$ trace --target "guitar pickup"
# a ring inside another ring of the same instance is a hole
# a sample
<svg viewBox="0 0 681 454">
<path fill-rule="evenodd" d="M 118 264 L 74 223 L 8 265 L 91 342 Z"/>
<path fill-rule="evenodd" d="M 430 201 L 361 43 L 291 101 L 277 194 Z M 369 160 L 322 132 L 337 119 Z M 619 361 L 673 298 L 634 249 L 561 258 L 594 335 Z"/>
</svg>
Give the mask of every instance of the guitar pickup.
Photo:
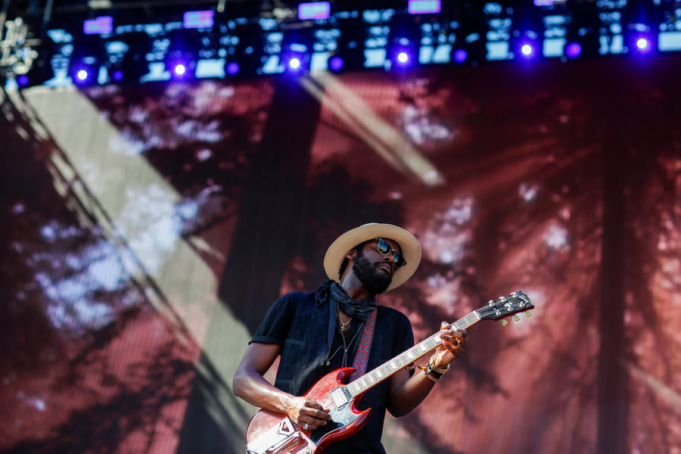
<svg viewBox="0 0 681 454">
<path fill-rule="evenodd" d="M 348 403 L 348 397 L 346 393 L 347 392 L 344 387 L 340 387 L 335 389 L 329 394 L 333 401 L 337 409 Z"/>
</svg>

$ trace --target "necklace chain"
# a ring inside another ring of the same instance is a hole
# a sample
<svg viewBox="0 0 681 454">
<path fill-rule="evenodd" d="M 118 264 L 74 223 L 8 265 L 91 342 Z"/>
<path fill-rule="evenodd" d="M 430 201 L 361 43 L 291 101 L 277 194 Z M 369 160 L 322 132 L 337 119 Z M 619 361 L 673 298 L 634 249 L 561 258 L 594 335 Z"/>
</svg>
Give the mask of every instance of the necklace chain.
<svg viewBox="0 0 681 454">
<path fill-rule="evenodd" d="M 340 325 L 340 330 L 343 334 L 347 330 L 349 326 L 352 321 L 352 316 L 347 322 L 343 322 L 342 318 L 340 314 L 340 308 L 337 313 L 338 318 Z"/>
</svg>

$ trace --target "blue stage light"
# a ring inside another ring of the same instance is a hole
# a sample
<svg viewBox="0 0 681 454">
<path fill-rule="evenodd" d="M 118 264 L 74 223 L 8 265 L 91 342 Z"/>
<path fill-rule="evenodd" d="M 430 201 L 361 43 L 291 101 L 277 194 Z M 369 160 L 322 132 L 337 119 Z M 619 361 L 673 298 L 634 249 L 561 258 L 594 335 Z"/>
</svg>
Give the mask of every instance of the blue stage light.
<svg viewBox="0 0 681 454">
<path fill-rule="evenodd" d="M 77 72 L 77 78 L 78 80 L 83 82 L 87 80 L 89 75 L 87 71 L 83 69 L 82 69 Z"/>
<path fill-rule="evenodd" d="M 577 58 L 581 55 L 582 50 L 582 46 L 579 43 L 573 42 L 569 43 L 565 46 L 565 54 L 567 57 L 572 59 Z"/>
<path fill-rule="evenodd" d="M 232 76 L 238 74 L 240 70 L 240 67 L 238 63 L 234 62 L 231 62 L 227 64 L 226 68 L 226 72 L 227 74 Z"/>
<path fill-rule="evenodd" d="M 16 78 L 16 81 L 19 87 L 24 87 L 28 85 L 29 81 L 29 80 L 28 76 L 24 74 L 25 75 L 21 75 Z"/>
<path fill-rule="evenodd" d="M 649 41 L 645 38 L 641 37 L 636 40 L 636 45 L 639 50 L 643 52 L 644 51 L 648 50 L 650 45 Z"/>
<path fill-rule="evenodd" d="M 123 80 L 124 76 L 124 75 L 123 71 L 119 70 L 115 70 L 111 75 L 111 77 L 112 81 L 116 82 L 120 82 Z"/>
<path fill-rule="evenodd" d="M 529 57 L 532 56 L 534 50 L 532 46 L 528 44 L 523 44 L 521 48 L 521 52 L 525 57 Z"/>
<path fill-rule="evenodd" d="M 398 62 L 402 64 L 407 64 L 409 60 L 409 55 L 405 52 L 399 52 L 397 58 Z"/>
<path fill-rule="evenodd" d="M 336 72 L 340 71 L 343 67 L 344 66 L 344 62 L 342 58 L 338 56 L 334 56 L 329 59 L 329 63 L 328 64 L 329 68 L 332 71 Z"/>
<path fill-rule="evenodd" d="M 456 49 L 453 54 L 453 61 L 460 64 L 463 63 L 467 60 L 468 56 L 468 54 L 466 50 L 462 49 Z"/>
<path fill-rule="evenodd" d="M 123 80 L 124 76 L 124 75 L 123 71 L 119 70 L 116 70 L 112 73 L 111 78 L 114 82 L 120 82 Z"/>
<path fill-rule="evenodd" d="M 292 70 L 296 70 L 300 69 L 301 65 L 301 62 L 299 58 L 295 57 L 290 59 L 288 64 L 289 66 Z"/>
<path fill-rule="evenodd" d="M 178 64 L 174 67 L 174 71 L 175 75 L 182 77 L 186 72 L 186 66 L 183 64 Z"/>
</svg>

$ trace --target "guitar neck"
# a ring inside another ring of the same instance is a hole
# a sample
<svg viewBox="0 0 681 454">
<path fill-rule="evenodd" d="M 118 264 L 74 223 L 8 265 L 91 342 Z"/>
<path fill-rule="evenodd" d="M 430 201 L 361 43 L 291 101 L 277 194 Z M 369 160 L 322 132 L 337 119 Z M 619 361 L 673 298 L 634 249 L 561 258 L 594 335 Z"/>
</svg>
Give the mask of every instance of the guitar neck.
<svg viewBox="0 0 681 454">
<path fill-rule="evenodd" d="M 360 395 L 405 367 L 437 348 L 442 342 L 440 335 L 440 331 L 434 334 L 423 341 L 394 358 L 349 384 L 347 388 L 353 397 Z M 453 323 L 452 326 L 458 329 L 466 329 L 482 320 L 477 310 L 473 312 Z"/>
</svg>

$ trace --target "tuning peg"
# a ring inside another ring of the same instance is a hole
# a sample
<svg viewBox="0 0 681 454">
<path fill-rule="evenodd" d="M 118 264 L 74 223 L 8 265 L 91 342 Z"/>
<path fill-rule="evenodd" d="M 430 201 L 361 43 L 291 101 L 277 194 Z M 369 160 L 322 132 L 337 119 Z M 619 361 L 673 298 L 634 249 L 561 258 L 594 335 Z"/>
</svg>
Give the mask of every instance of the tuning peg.
<svg viewBox="0 0 681 454">
<path fill-rule="evenodd" d="M 516 322 L 520 320 L 519 316 L 518 315 L 514 315 L 513 318 L 515 322 L 516 320 Z"/>
<path fill-rule="evenodd" d="M 529 310 L 525 312 L 525 314 L 527 317 L 531 317 L 532 315 L 532 314 Z"/>
<path fill-rule="evenodd" d="M 508 323 L 508 321 L 504 319 L 502 321 L 501 319 L 502 326 L 506 326 Z"/>
</svg>

